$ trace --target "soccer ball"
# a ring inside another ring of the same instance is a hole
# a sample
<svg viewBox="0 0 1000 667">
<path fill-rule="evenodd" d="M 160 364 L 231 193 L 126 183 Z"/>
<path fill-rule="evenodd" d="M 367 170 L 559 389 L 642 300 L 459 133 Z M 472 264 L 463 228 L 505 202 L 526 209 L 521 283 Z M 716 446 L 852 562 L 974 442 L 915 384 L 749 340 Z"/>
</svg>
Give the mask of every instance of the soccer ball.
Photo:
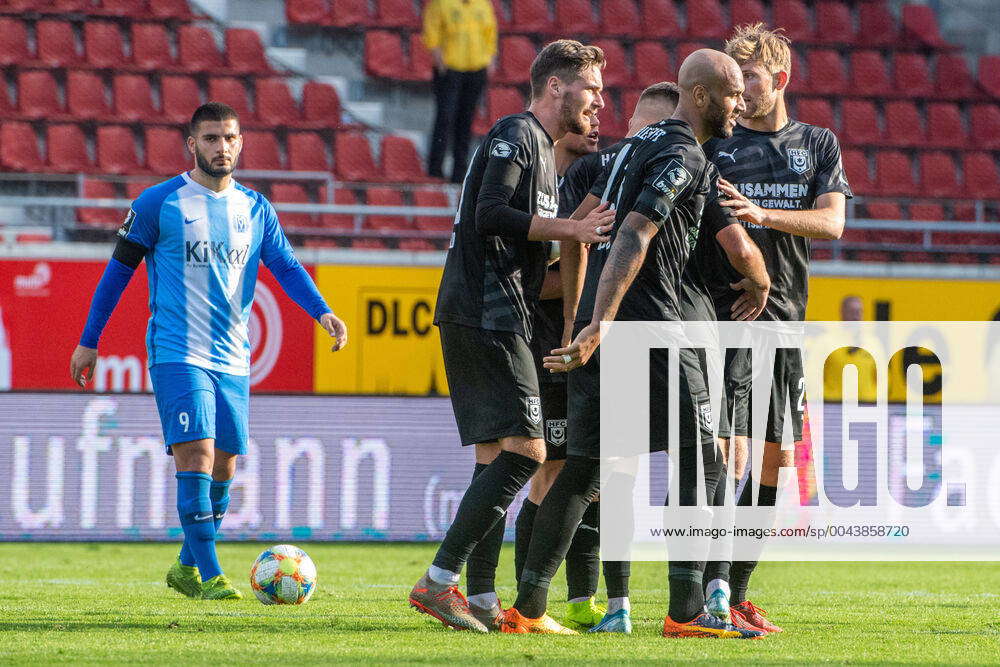
<svg viewBox="0 0 1000 667">
<path fill-rule="evenodd" d="M 260 602 L 266 605 L 277 604 L 303 604 L 310 598 L 316 588 L 317 570 L 312 560 L 304 551 L 294 545 L 276 545 L 262 552 L 255 561 L 250 572 L 250 583 L 254 593 Z"/>
</svg>

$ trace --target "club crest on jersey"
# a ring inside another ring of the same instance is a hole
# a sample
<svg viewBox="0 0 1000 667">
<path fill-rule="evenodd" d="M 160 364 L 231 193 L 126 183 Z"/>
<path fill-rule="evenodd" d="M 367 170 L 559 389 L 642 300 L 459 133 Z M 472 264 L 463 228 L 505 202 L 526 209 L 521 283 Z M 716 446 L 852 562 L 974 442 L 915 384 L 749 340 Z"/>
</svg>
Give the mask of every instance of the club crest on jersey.
<svg viewBox="0 0 1000 667">
<path fill-rule="evenodd" d="M 490 156 L 505 159 L 513 159 L 517 156 L 518 148 L 516 145 L 498 138 L 494 138 L 491 145 Z"/>
<path fill-rule="evenodd" d="M 713 428 L 713 413 L 711 404 L 707 403 L 699 405 L 699 409 L 701 417 L 701 428 L 707 432 L 712 432 Z"/>
<path fill-rule="evenodd" d="M 540 398 L 536 396 L 530 396 L 525 399 L 527 404 L 528 412 L 528 416 L 532 423 L 537 424 L 541 424 L 541 411 Z"/>
<path fill-rule="evenodd" d="M 653 181 L 653 187 L 668 198 L 672 203 L 692 179 L 690 174 L 678 160 L 672 160 Z"/>
<path fill-rule="evenodd" d="M 554 446 L 563 446 L 566 442 L 566 429 L 567 419 L 550 419 L 545 421 L 546 441 Z"/>
<path fill-rule="evenodd" d="M 135 219 L 136 214 L 135 214 L 134 210 L 130 209 L 122 225 L 117 233 L 122 238 L 126 237 L 130 231 Z"/>
<path fill-rule="evenodd" d="M 243 214 L 236 214 L 234 218 L 234 226 L 237 233 L 244 233 L 248 230 L 249 222 L 247 216 Z"/>
<path fill-rule="evenodd" d="M 811 158 L 809 149 L 797 149 L 789 148 L 787 151 L 789 168 L 793 171 L 799 174 L 803 174 L 811 169 Z"/>
</svg>

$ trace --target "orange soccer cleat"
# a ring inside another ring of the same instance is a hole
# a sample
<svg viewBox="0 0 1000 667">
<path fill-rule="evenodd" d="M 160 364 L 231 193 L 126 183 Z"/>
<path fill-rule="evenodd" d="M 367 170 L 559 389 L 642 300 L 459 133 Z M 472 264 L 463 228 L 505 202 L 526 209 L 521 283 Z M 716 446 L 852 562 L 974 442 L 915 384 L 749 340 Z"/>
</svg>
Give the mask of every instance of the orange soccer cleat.
<svg viewBox="0 0 1000 667">
<path fill-rule="evenodd" d="M 578 633 L 563 626 L 544 613 L 540 618 L 532 619 L 523 616 L 513 607 L 504 611 L 501 623 L 501 632 L 513 634 L 550 634 L 577 635 Z"/>
<path fill-rule="evenodd" d="M 778 633 L 784 631 L 780 627 L 772 623 L 766 618 L 767 612 L 754 604 L 748 599 L 730 608 L 732 618 L 739 617 L 755 629 L 761 630 L 767 633 Z"/>
<path fill-rule="evenodd" d="M 765 632 L 739 628 L 724 622 L 705 611 L 686 623 L 680 623 L 673 621 L 668 615 L 664 621 L 662 636 L 669 638 L 705 638 L 728 639 L 756 639 L 764 636 Z"/>
</svg>

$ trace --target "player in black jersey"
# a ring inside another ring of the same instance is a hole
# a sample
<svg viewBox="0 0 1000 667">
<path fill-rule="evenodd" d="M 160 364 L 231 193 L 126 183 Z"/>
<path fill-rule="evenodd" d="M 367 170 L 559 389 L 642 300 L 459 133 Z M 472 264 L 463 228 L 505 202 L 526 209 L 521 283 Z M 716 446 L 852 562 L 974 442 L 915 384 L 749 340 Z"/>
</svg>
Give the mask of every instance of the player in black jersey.
<svg viewBox="0 0 1000 667">
<path fill-rule="evenodd" d="M 473 478 L 430 568 L 411 590 L 410 605 L 452 627 L 487 633 L 501 611 L 497 600 L 476 617 L 457 586 L 461 570 L 478 544 L 486 539 L 503 539 L 493 527 L 505 517 L 507 507 L 545 458 L 537 374 L 528 344 L 532 334 L 531 314 L 536 306 L 547 264 L 545 240 L 604 241 L 614 214 L 601 210 L 582 220 L 558 219 L 556 182 L 552 144 L 568 132 L 589 133 L 591 120 L 603 106 L 601 69 L 605 61 L 602 50 L 567 39 L 546 45 L 533 62 L 530 73 L 532 100 L 528 110 L 499 120 L 476 151 L 467 172 L 437 301 L 435 323 L 439 326 L 447 378 L 462 444 L 476 446 L 476 467 Z M 483 544 L 474 579 L 486 595 L 493 592 L 497 548 Z"/>
<path fill-rule="evenodd" d="M 760 320 L 802 321 L 808 293 L 808 267 L 810 238 L 838 239 L 844 229 L 846 198 L 853 196 L 844 173 L 838 141 L 830 130 L 789 119 L 783 95 L 789 82 L 791 60 L 789 42 L 784 36 L 759 24 L 739 27 L 726 45 L 726 52 L 740 64 L 746 87 L 746 110 L 730 138 L 706 142 L 704 151 L 721 172 L 720 189 L 728 196 L 724 204 L 732 208 L 763 253 L 772 285 L 770 298 Z M 793 449 L 781 449 L 785 412 L 790 412 L 793 442 L 801 441 L 804 406 L 804 381 L 799 351 L 777 351 L 764 443 L 763 462 L 757 505 L 775 506 L 779 468 L 794 466 Z M 720 437 L 732 435 L 729 453 L 732 471 L 739 480 L 747 458 L 747 437 L 750 433 L 750 384 L 753 372 L 749 355 L 732 349 L 726 359 L 726 403 L 720 423 Z M 735 561 L 727 573 L 728 563 L 714 563 L 706 569 L 706 583 L 710 596 L 725 588 L 727 574 L 732 588 L 730 601 L 735 623 L 744 618 L 753 625 L 769 631 L 780 631 L 746 596 L 747 584 L 757 561 Z M 716 272 L 706 275 L 720 319 L 729 319 L 734 293 L 728 287 L 735 274 L 723 257 L 718 259 Z M 753 483 L 746 483 L 738 504 L 753 505 Z"/>
<path fill-rule="evenodd" d="M 572 343 L 545 359 L 545 367 L 555 371 L 578 369 L 570 373 L 569 440 L 567 463 L 540 507 L 537 521 L 549 529 L 535 532 L 514 606 L 505 612 L 502 629 L 510 633 L 543 632 L 548 584 L 566 552 L 573 531 L 600 487 L 599 434 L 591 433 L 595 411 L 599 420 L 599 374 L 595 352 L 600 341 L 601 320 L 663 321 L 680 319 L 680 276 L 703 221 L 718 227 L 735 223 L 719 205 L 714 186 L 717 175 L 699 146 L 711 136 L 728 136 L 742 107 L 743 81 L 735 61 L 716 51 L 702 49 L 687 57 L 680 69 L 681 100 L 672 118 L 642 129 L 623 146 L 603 180 L 604 199 L 616 201 L 617 211 L 612 240 L 591 250 L 577 320 L 587 319 Z M 751 638 L 761 633 L 738 630 L 703 613 L 702 571 L 697 561 L 671 564 L 670 614 L 664 621 L 664 636 Z M 680 421 L 682 460 L 698 459 L 690 453 L 700 450 L 704 459 L 706 489 L 713 494 L 719 468 L 711 425 L 703 416 L 710 409 L 704 372 L 697 358 L 682 359 Z M 664 379 L 665 356 L 649 370 L 651 378 Z M 696 484 L 682 485 L 682 494 L 696 494 Z"/>
<path fill-rule="evenodd" d="M 519 513 L 515 525 L 515 570 L 519 580 L 526 558 L 537 508 L 563 466 L 566 456 L 566 375 L 547 372 L 542 367 L 542 358 L 569 341 L 563 341 L 563 306 L 559 267 L 560 261 L 549 266 L 536 319 L 532 348 L 539 374 L 547 453 L 546 461 L 532 479 L 530 492 Z M 572 629 L 617 632 L 628 632 L 631 628 L 628 597 L 629 563 L 616 561 L 603 563 L 608 593 L 608 608 L 599 607 L 594 601 L 599 578 L 599 502 L 595 501 L 586 511 L 566 554 L 567 612 L 562 623 Z M 559 175 L 559 217 L 569 217 L 583 200 L 623 142 L 619 142 L 601 151 L 597 151 L 597 130 L 586 136 L 568 134 L 556 144 L 556 162 Z M 631 118 L 628 137 L 645 126 L 669 117 L 675 109 L 679 94 L 676 83 L 664 82 L 648 87 L 641 95 Z M 554 248 L 580 244 L 564 242 Z"/>
</svg>

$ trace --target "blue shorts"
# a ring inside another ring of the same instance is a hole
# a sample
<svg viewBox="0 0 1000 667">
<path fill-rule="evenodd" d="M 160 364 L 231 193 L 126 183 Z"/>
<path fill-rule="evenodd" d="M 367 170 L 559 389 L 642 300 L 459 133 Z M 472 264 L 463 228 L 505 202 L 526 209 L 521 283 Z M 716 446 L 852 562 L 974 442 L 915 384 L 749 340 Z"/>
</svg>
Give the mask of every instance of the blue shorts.
<svg viewBox="0 0 1000 667">
<path fill-rule="evenodd" d="M 249 395 L 249 377 L 223 373 L 184 363 L 162 363 L 150 367 L 150 374 L 168 455 L 172 454 L 171 445 L 207 438 L 215 439 L 215 447 L 233 454 L 241 455 L 247 452 Z"/>
</svg>

